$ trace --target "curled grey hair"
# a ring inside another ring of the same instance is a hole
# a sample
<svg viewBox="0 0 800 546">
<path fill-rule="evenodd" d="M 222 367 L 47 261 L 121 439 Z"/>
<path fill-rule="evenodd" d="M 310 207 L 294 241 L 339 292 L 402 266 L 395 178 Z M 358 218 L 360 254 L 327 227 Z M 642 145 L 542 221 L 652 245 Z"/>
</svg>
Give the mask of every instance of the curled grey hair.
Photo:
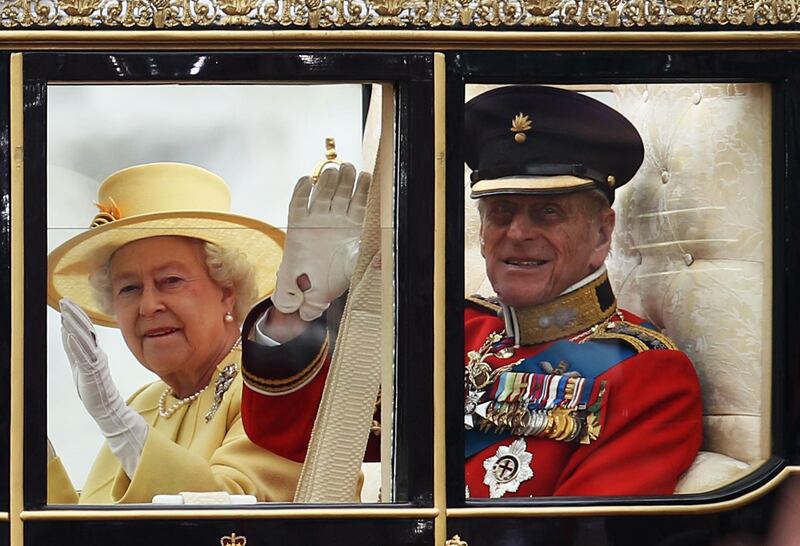
<svg viewBox="0 0 800 546">
<path fill-rule="evenodd" d="M 215 244 L 198 240 L 202 245 L 209 276 L 222 288 L 233 288 L 236 295 L 233 313 L 237 324 L 241 324 L 250 308 L 258 297 L 254 269 L 244 254 L 236 250 L 226 249 Z M 89 281 L 94 297 L 102 311 L 113 316 L 113 299 L 110 264 L 110 260 L 90 275 Z"/>
<path fill-rule="evenodd" d="M 585 192 L 587 199 L 585 203 L 585 209 L 591 217 L 596 219 L 601 211 L 611 207 L 610 206 L 608 198 L 600 189 L 594 188 Z"/>
</svg>

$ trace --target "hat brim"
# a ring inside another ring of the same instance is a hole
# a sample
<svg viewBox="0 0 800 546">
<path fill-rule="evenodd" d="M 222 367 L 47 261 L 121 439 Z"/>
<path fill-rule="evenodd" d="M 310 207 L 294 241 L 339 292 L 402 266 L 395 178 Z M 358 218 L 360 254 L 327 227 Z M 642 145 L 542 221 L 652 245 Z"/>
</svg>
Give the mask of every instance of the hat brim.
<svg viewBox="0 0 800 546">
<path fill-rule="evenodd" d="M 593 180 L 567 175 L 543 176 L 509 177 L 477 181 L 471 185 L 471 198 L 477 198 L 495 195 L 524 194 L 535 195 L 548 195 L 570 193 L 595 188 L 596 184 Z"/>
<path fill-rule="evenodd" d="M 246 256 L 254 269 L 259 300 L 268 295 L 274 290 L 277 269 L 280 264 L 286 233 L 258 219 L 228 213 L 212 211 L 170 211 L 159 213 L 147 214 L 121 219 L 90 229 L 70 239 L 48 254 L 47 304 L 58 310 L 58 301 L 64 297 L 71 299 L 83 308 L 94 323 L 103 326 L 118 327 L 115 318 L 101 310 L 93 295 L 89 280 L 90 275 L 108 262 L 115 251 L 127 243 L 156 236 L 181 236 L 194 238 L 212 243 L 226 249 L 237 250 Z"/>
</svg>

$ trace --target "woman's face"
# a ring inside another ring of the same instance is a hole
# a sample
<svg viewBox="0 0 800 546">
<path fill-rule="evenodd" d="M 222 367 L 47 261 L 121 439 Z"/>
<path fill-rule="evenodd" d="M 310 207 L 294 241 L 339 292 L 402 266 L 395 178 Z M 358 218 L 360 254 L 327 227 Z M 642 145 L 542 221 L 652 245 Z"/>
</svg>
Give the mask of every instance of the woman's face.
<svg viewBox="0 0 800 546">
<path fill-rule="evenodd" d="M 163 236 L 144 239 L 126 244 L 113 254 L 110 265 L 114 312 L 126 343 L 139 361 L 182 395 L 191 394 L 204 385 L 214 368 L 227 353 L 239 330 L 232 322 L 225 322 L 225 313 L 233 311 L 235 296 L 231 290 L 221 288 L 209 277 L 201 241 L 185 237 Z M 186 389 L 195 389 L 187 393 L 180 391 Z"/>
</svg>

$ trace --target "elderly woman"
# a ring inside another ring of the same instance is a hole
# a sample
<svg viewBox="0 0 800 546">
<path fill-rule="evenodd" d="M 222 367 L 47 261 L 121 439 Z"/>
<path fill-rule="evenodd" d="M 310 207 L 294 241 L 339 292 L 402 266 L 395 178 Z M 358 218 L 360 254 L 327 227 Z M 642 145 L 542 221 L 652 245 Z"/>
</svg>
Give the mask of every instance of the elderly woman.
<svg viewBox="0 0 800 546">
<path fill-rule="evenodd" d="M 55 249 L 48 258 L 48 303 L 59 306 L 62 314 L 62 338 L 81 401 L 106 438 L 79 497 L 58 458 L 51 454 L 48 466 L 48 502 L 97 504 L 150 502 L 155 495 L 215 491 L 253 495 L 259 500 L 291 501 L 301 466 L 253 444 L 244 433 L 240 414 L 241 392 L 239 325 L 253 301 L 271 292 L 284 238 L 282 232 L 262 222 L 229 213 L 229 188 L 218 176 L 198 167 L 181 164 L 148 164 L 129 168 L 111 175 L 98 190 L 100 212 L 92 223 L 92 228 Z M 109 373 L 107 356 L 97 343 L 92 323 L 119 327 L 126 343 L 138 362 L 161 378 L 134 393 L 126 403 L 120 396 Z M 248 259 L 260 267 L 255 273 Z"/>
</svg>

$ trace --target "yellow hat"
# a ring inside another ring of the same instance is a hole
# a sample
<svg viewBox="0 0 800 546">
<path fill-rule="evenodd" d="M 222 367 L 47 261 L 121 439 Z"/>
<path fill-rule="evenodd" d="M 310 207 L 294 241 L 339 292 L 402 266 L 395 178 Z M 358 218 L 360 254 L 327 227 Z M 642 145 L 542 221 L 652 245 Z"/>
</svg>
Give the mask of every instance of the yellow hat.
<svg viewBox="0 0 800 546">
<path fill-rule="evenodd" d="M 99 186 L 97 206 L 100 210 L 88 230 L 58 246 L 48 255 L 48 304 L 57 309 L 61 297 L 71 298 L 82 307 L 96 325 L 117 326 L 115 319 L 100 308 L 92 293 L 89 276 L 108 262 L 115 251 L 127 243 L 146 238 L 166 235 L 191 237 L 213 243 L 223 248 L 240 250 L 254 267 L 259 298 L 263 298 L 272 292 L 285 238 L 284 232 L 260 220 L 230 213 L 230 189 L 220 177 L 200 167 L 177 163 L 154 163 L 130 167 L 113 173 Z"/>
</svg>

